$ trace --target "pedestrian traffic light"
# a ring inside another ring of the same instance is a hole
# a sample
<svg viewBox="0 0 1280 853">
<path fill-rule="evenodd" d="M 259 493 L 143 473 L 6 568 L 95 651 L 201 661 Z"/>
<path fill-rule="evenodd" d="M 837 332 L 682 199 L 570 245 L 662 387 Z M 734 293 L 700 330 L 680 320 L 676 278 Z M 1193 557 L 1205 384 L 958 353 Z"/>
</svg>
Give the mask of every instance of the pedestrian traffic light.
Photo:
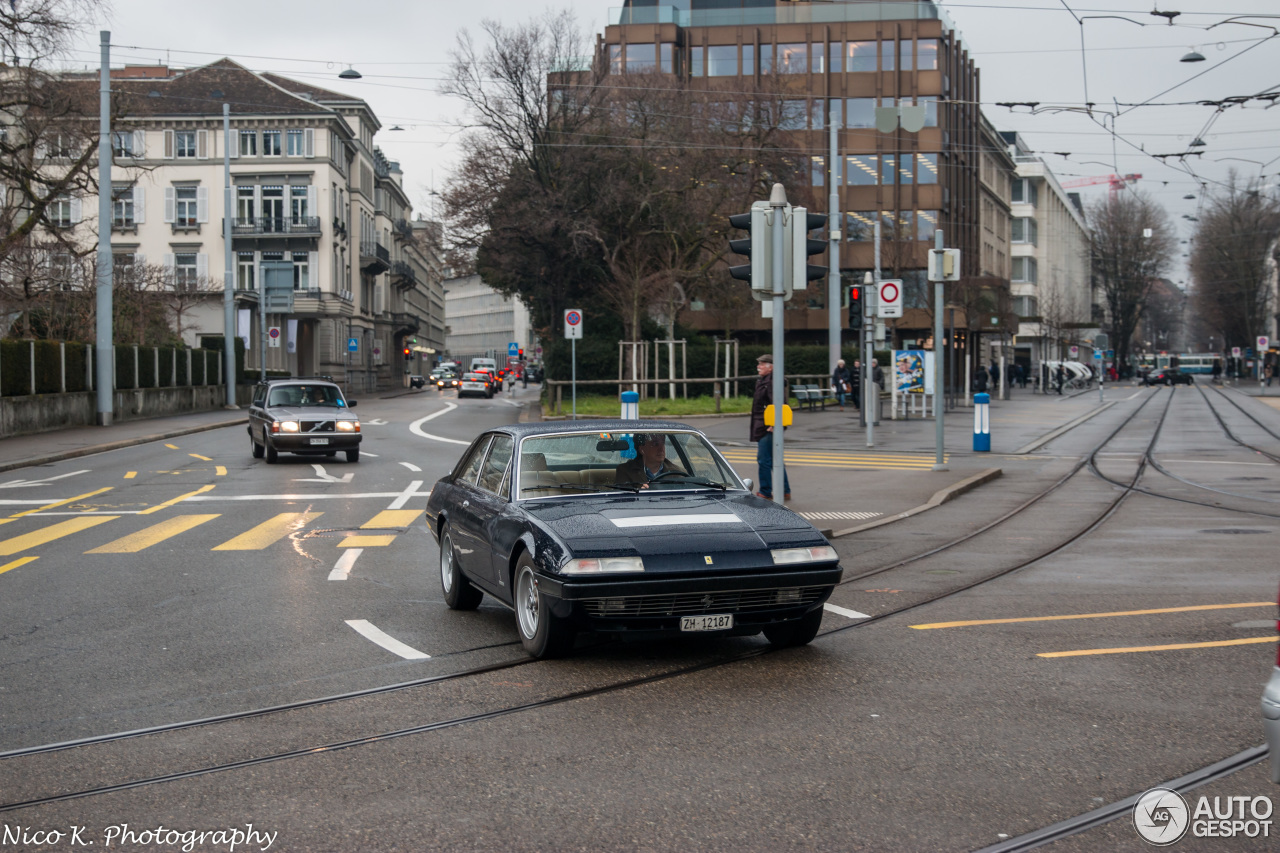
<svg viewBox="0 0 1280 853">
<path fill-rule="evenodd" d="M 808 212 L 804 207 L 793 208 L 793 215 L 791 233 L 792 241 L 791 260 L 793 267 L 791 274 L 793 290 L 804 290 L 808 281 L 821 279 L 827 275 L 828 267 L 807 263 L 810 256 L 823 253 L 827 248 L 827 241 L 808 238 L 809 233 L 817 229 L 824 229 L 828 220 L 827 215 Z"/>
<path fill-rule="evenodd" d="M 863 320 L 863 302 L 861 298 L 861 285 L 850 285 L 849 292 L 849 327 L 852 329 L 861 329 Z"/>
<path fill-rule="evenodd" d="M 749 282 L 753 290 L 770 291 L 772 272 L 772 242 L 770 238 L 768 218 L 770 208 L 768 202 L 754 202 L 751 212 L 729 216 L 731 227 L 747 230 L 750 237 L 730 241 L 730 249 L 735 253 L 749 257 L 749 264 L 730 266 L 730 275 L 735 279 Z"/>
</svg>

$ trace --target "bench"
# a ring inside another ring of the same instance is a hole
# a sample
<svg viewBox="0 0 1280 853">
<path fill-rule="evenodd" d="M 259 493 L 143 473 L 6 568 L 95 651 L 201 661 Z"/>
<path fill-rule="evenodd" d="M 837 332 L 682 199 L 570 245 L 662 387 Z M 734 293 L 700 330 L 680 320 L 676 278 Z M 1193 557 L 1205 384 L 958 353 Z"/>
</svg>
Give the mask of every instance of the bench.
<svg viewBox="0 0 1280 853">
<path fill-rule="evenodd" d="M 812 410 L 818 398 L 813 395 L 809 387 L 804 385 L 793 385 L 791 389 L 791 394 L 797 399 L 798 407 L 806 405 Z"/>
<path fill-rule="evenodd" d="M 817 399 L 821 402 L 823 411 L 825 411 L 825 406 L 827 402 L 836 402 L 836 397 L 834 388 L 828 387 L 821 387 L 817 385 L 808 385 L 812 400 L 812 395 L 817 395 Z"/>
</svg>

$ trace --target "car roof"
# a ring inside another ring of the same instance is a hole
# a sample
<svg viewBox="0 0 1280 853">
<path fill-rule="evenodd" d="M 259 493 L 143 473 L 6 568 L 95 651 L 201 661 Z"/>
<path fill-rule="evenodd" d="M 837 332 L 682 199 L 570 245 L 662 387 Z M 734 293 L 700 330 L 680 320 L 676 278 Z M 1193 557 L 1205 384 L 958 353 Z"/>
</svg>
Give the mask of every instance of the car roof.
<svg viewBox="0 0 1280 853">
<path fill-rule="evenodd" d="M 585 420 L 544 421 L 535 423 L 513 424 L 495 428 L 486 432 L 503 432 L 519 439 L 534 436 L 581 432 L 629 432 L 691 431 L 701 433 L 697 428 L 683 423 L 651 420 L 593 419 Z"/>
</svg>

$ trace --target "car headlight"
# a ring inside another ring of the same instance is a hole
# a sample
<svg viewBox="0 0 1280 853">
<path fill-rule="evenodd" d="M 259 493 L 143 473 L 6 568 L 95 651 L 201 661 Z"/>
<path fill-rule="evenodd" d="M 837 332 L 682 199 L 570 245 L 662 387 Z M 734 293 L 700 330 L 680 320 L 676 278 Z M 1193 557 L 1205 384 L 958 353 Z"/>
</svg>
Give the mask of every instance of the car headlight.
<svg viewBox="0 0 1280 853">
<path fill-rule="evenodd" d="M 360 430 L 359 423 L 351 421 L 336 421 L 336 427 L 337 431 L 348 432 L 359 432 Z"/>
<path fill-rule="evenodd" d="M 770 552 L 774 562 L 777 565 L 832 561 L 837 560 L 838 556 L 832 546 L 827 546 L 781 549 L 775 549 Z"/>
<path fill-rule="evenodd" d="M 299 432 L 300 428 L 299 423 L 295 421 L 282 421 L 273 425 L 277 431 L 286 432 Z"/>
<path fill-rule="evenodd" d="M 644 572 L 643 558 L 637 557 L 608 557 L 606 558 L 581 558 L 568 561 L 561 569 L 562 574 L 578 575 L 585 574 L 630 572 Z"/>
</svg>

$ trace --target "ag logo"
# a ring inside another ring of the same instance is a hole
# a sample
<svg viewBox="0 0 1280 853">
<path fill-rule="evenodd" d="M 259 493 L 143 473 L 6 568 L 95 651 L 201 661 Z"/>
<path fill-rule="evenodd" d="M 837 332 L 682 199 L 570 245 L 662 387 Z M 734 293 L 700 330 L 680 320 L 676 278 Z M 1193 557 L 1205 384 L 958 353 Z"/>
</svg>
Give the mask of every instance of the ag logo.
<svg viewBox="0 0 1280 853">
<path fill-rule="evenodd" d="M 1164 788 L 1153 788 L 1142 795 L 1134 806 L 1133 817 L 1134 826 L 1144 840 L 1156 846 L 1165 846 L 1173 844 L 1182 838 L 1189 826 L 1189 810 L 1184 799 L 1175 791 Z"/>
</svg>

